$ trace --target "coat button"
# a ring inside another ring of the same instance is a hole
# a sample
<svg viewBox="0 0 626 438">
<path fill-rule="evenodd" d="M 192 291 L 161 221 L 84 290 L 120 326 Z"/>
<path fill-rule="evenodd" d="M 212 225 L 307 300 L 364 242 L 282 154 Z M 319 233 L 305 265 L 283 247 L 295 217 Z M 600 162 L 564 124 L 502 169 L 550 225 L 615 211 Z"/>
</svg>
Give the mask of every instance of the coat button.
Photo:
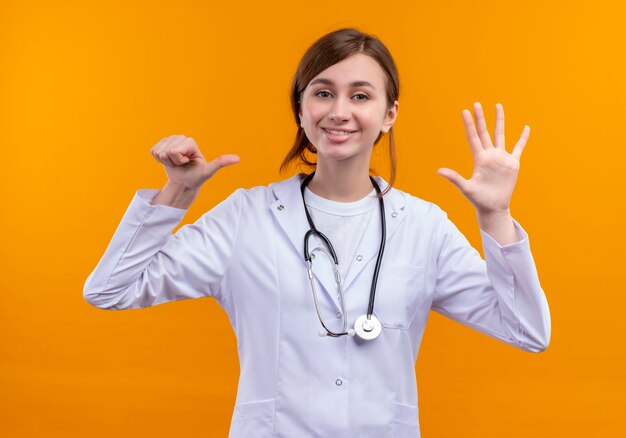
<svg viewBox="0 0 626 438">
<path fill-rule="evenodd" d="M 357 255 L 356 258 L 357 261 L 362 261 L 363 257 L 362 255 Z"/>
<path fill-rule="evenodd" d="M 391 218 L 396 218 L 398 215 L 398 213 L 394 211 L 391 215 L 393 217 Z"/>
<path fill-rule="evenodd" d="M 335 382 L 335 383 L 337 386 L 341 386 L 342 384 L 343 383 L 341 379 L 337 379 Z"/>
<path fill-rule="evenodd" d="M 281 204 L 277 206 L 277 208 L 280 212 L 281 211 L 284 209 L 284 205 Z"/>
<path fill-rule="evenodd" d="M 341 319 L 343 315 L 342 314 L 341 312 L 337 312 L 336 314 L 336 318 L 339 319 Z"/>
</svg>

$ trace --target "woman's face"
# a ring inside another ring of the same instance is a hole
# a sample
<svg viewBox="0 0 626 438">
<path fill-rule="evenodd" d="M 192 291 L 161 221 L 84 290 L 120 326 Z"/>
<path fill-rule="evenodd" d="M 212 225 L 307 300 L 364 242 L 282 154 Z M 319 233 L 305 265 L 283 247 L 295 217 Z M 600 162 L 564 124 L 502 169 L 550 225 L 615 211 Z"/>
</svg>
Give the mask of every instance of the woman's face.
<svg viewBox="0 0 626 438">
<path fill-rule="evenodd" d="M 328 68 L 312 79 L 303 92 L 300 113 L 301 124 L 309 140 L 317 149 L 318 161 L 326 159 L 334 160 L 359 159 L 366 161 L 368 166 L 373 145 L 380 132 L 387 133 L 396 119 L 398 108 L 398 101 L 389 106 L 386 99 L 386 81 L 385 74 L 379 64 L 371 57 L 361 53 L 357 53 Z"/>
</svg>

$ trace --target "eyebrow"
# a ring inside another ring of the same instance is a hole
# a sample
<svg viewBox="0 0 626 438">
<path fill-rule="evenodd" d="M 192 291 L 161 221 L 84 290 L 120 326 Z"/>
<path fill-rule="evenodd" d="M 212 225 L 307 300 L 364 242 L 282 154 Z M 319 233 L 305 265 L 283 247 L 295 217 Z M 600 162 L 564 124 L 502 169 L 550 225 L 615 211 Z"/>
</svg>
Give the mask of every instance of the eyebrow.
<svg viewBox="0 0 626 438">
<path fill-rule="evenodd" d="M 376 86 L 375 88 L 370 82 L 364 81 L 355 81 L 350 84 L 351 87 L 369 87 L 375 90 L 376 90 Z M 323 78 L 319 78 L 314 80 L 308 85 L 322 84 L 327 85 L 334 85 L 334 84 L 331 80 Z"/>
</svg>

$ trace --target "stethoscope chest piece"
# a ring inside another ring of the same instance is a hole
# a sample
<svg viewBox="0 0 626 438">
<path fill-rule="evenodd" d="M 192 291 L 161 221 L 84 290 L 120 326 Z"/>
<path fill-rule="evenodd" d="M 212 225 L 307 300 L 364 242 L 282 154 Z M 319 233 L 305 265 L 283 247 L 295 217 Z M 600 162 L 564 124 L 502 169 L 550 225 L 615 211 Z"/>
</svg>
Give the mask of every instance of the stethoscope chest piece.
<svg viewBox="0 0 626 438">
<path fill-rule="evenodd" d="M 380 322 L 376 316 L 372 314 L 368 319 L 368 315 L 363 315 L 356 320 L 354 329 L 355 329 L 356 336 L 363 340 L 372 340 L 378 337 L 382 330 L 382 326 Z"/>
</svg>

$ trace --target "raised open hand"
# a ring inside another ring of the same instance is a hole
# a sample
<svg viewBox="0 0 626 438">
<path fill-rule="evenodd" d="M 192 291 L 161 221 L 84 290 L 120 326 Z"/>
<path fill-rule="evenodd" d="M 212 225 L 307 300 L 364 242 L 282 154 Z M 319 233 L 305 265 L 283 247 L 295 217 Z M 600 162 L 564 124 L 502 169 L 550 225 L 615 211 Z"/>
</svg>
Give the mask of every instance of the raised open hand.
<svg viewBox="0 0 626 438">
<path fill-rule="evenodd" d="M 475 103 L 473 108 L 476 121 L 476 126 L 469 110 L 464 110 L 462 115 L 465 126 L 466 134 L 474 160 L 474 168 L 471 178 L 467 180 L 455 171 L 447 168 L 439 168 L 437 173 L 452 182 L 474 206 L 480 214 L 488 214 L 508 211 L 519 169 L 521 155 L 530 134 L 530 128 L 525 126 L 519 139 L 511 153 L 507 152 L 505 146 L 504 123 L 504 111 L 502 105 L 496 104 L 496 119 L 494 133 L 494 144 L 491 140 L 480 103 Z"/>
</svg>

